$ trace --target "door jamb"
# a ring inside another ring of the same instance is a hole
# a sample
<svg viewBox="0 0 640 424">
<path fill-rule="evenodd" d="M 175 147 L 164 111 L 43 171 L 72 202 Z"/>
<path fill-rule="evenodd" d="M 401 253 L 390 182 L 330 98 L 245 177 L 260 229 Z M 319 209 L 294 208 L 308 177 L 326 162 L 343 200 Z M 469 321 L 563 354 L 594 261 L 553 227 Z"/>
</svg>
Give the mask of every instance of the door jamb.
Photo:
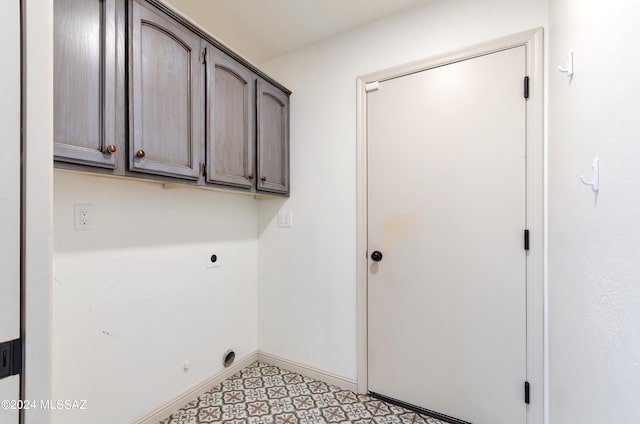
<svg viewBox="0 0 640 424">
<path fill-rule="evenodd" d="M 545 230 L 544 211 L 545 207 L 544 172 L 544 95 L 543 28 L 536 28 L 436 57 L 410 63 L 361 76 L 357 80 L 357 153 L 357 200 L 356 215 L 357 219 L 356 272 L 357 330 L 357 388 L 359 393 L 368 393 L 367 338 L 367 279 L 368 273 L 367 230 L 367 100 L 365 85 L 370 82 L 382 81 L 519 46 L 526 46 L 526 72 L 530 80 L 529 97 L 526 104 L 526 178 L 527 184 L 526 207 L 526 225 L 530 233 L 530 248 L 527 254 L 527 361 L 526 379 L 530 384 L 530 402 L 527 406 L 527 423 L 544 423 L 545 398 L 549 389 L 544 372 L 544 360 L 547 347 L 544 343 L 545 337 L 545 287 L 544 282 Z"/>
<path fill-rule="evenodd" d="M 53 234 L 53 27 L 53 0 L 38 1 L 34 0 L 22 0 L 21 17 L 21 83 L 22 163 L 22 253 L 22 289 L 24 322 L 22 392 L 23 399 L 36 400 L 51 399 L 51 297 Z M 22 423 L 50 423 L 51 411 L 38 408 L 34 409 L 21 409 Z"/>
</svg>

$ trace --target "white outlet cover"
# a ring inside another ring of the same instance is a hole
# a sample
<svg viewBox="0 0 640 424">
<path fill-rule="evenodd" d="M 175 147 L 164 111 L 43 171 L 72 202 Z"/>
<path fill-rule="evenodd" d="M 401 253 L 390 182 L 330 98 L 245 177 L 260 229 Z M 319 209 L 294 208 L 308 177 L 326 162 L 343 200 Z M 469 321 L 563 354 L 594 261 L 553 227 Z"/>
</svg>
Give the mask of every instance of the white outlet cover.
<svg viewBox="0 0 640 424">
<path fill-rule="evenodd" d="M 93 205 L 87 204 L 75 204 L 74 207 L 74 230 L 79 231 L 92 230 L 93 228 L 94 215 L 93 210 Z"/>
<path fill-rule="evenodd" d="M 221 265 L 221 257 L 217 250 L 210 250 L 206 252 L 205 262 L 206 260 L 206 268 L 219 268 Z"/>
</svg>

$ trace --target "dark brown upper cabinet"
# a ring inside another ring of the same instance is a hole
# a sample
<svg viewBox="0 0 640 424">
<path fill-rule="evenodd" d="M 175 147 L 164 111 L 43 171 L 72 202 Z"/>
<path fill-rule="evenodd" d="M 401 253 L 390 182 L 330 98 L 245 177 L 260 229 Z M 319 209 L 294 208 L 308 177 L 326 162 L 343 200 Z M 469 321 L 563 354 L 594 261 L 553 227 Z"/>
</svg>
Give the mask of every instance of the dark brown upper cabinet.
<svg viewBox="0 0 640 424">
<path fill-rule="evenodd" d="M 206 52 L 207 73 L 206 80 L 206 130 L 207 134 L 206 153 L 206 182 L 249 189 L 254 186 L 255 174 L 255 102 L 253 92 L 255 76 L 249 69 L 218 50 L 205 41 L 203 45 Z"/>
<path fill-rule="evenodd" d="M 200 50 L 200 37 L 168 18 L 163 14 L 135 0 L 133 4 L 131 41 L 132 55 L 130 75 L 130 137 L 129 144 L 130 170 L 197 180 L 201 169 L 201 147 L 203 143 L 201 124 L 202 98 Z"/>
<path fill-rule="evenodd" d="M 289 91 L 254 66 L 220 43 L 158 0 L 54 0 L 54 141 L 55 167 L 169 183 L 230 190 L 264 196 L 289 195 Z"/>
<path fill-rule="evenodd" d="M 261 191 L 288 194 L 289 190 L 289 96 L 281 90 L 262 79 L 257 79 L 257 170 L 258 174 L 257 189 Z"/>
<path fill-rule="evenodd" d="M 115 169 L 118 157 L 122 154 L 123 149 L 116 137 L 116 77 L 117 73 L 116 60 L 116 9 L 115 0 L 54 0 L 54 159 L 58 161 L 95 167 Z"/>
</svg>

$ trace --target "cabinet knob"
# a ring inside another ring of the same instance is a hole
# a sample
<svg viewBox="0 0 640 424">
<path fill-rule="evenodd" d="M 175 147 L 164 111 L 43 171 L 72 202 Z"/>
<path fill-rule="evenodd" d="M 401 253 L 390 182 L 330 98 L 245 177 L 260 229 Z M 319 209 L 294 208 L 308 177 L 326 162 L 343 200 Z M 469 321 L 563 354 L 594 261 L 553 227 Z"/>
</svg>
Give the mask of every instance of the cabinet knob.
<svg viewBox="0 0 640 424">
<path fill-rule="evenodd" d="M 146 154 L 145 154 L 144 150 L 138 150 L 136 154 L 137 157 L 142 159 L 143 158 L 144 158 Z"/>
<path fill-rule="evenodd" d="M 262 176 L 261 179 L 262 182 L 266 182 L 267 181 L 267 177 L 266 176 Z"/>
<path fill-rule="evenodd" d="M 107 147 L 107 151 L 112 154 L 117 152 L 117 147 L 114 145 L 108 145 Z"/>
<path fill-rule="evenodd" d="M 254 175 L 255 174 L 251 173 L 246 177 L 251 180 L 254 178 Z"/>
</svg>

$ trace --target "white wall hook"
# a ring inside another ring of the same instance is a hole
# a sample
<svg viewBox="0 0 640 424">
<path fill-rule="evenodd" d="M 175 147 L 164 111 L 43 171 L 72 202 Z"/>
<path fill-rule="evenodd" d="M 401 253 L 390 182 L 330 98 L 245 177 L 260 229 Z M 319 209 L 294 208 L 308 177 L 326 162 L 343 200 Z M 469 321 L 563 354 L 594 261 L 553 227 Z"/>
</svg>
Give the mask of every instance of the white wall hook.
<svg viewBox="0 0 640 424">
<path fill-rule="evenodd" d="M 592 181 L 587 181 L 583 175 L 580 176 L 580 179 L 583 184 L 592 186 L 592 190 L 595 192 L 599 192 L 599 158 L 595 158 L 593 161 L 592 167 L 593 173 Z"/>
<path fill-rule="evenodd" d="M 573 74 L 573 51 L 569 49 L 568 55 L 567 53 L 566 67 L 558 66 L 559 71 L 565 73 L 566 73 L 569 78 L 572 78 Z"/>
</svg>

